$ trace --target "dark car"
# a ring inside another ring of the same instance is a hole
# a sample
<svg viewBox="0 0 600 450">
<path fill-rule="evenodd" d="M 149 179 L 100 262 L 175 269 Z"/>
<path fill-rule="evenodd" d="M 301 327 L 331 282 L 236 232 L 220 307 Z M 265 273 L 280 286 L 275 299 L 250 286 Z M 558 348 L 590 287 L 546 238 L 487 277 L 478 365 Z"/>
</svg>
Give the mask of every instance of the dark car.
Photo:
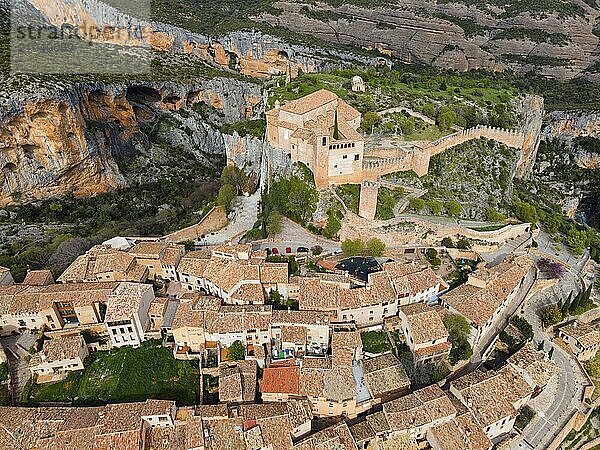
<svg viewBox="0 0 600 450">
<path fill-rule="evenodd" d="M 279 252 L 277 248 L 272 248 L 272 254 L 274 255 L 278 255 L 279 253 Z"/>
<path fill-rule="evenodd" d="M 266 255 L 269 256 L 271 255 L 271 250 L 270 248 L 266 248 L 265 251 L 266 251 Z"/>
<path fill-rule="evenodd" d="M 310 250 L 306 247 L 298 247 L 297 249 L 297 253 L 308 253 L 309 251 Z"/>
</svg>

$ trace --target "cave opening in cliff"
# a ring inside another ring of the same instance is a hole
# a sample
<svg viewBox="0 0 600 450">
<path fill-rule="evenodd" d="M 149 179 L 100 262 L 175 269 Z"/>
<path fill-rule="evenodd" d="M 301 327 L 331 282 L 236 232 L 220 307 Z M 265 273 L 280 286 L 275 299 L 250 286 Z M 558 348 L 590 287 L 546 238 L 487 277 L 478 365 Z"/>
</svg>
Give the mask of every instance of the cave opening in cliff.
<svg viewBox="0 0 600 450">
<path fill-rule="evenodd" d="M 131 86 L 127 90 L 126 96 L 129 101 L 134 103 L 149 104 L 157 103 L 162 100 L 162 96 L 159 91 L 153 88 L 145 86 Z"/>
</svg>

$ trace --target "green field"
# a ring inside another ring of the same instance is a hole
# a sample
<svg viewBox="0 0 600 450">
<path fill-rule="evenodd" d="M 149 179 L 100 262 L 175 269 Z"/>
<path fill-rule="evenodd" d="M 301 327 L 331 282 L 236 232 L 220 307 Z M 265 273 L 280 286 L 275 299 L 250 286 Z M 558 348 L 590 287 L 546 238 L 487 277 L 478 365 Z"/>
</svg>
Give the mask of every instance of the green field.
<svg viewBox="0 0 600 450">
<path fill-rule="evenodd" d="M 383 331 L 370 331 L 361 333 L 361 337 L 363 346 L 363 351 L 371 353 L 382 353 L 387 351 L 391 351 L 392 347 L 387 337 L 387 334 Z"/>
<path fill-rule="evenodd" d="M 36 385 L 32 388 L 29 404 L 38 404 L 44 402 L 72 402 L 77 405 L 92 405 L 121 402 L 142 401 L 151 398 L 174 400 L 181 405 L 195 404 L 198 390 L 198 370 L 193 362 L 175 360 L 170 350 L 160 346 L 160 341 L 147 341 L 139 348 L 125 347 L 109 352 L 97 352 L 87 359 L 86 370 L 72 373 L 64 380 L 59 382 Z"/>
</svg>

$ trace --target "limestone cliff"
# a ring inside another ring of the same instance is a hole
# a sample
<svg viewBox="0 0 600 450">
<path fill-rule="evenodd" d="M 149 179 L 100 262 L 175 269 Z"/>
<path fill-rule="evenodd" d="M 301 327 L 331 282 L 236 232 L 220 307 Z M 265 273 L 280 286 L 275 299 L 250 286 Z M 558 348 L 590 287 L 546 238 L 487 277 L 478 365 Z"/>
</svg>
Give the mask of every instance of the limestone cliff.
<svg viewBox="0 0 600 450">
<path fill-rule="evenodd" d="M 0 165 L 3 175 L 0 191 L 0 204 L 29 201 L 69 193 L 82 196 L 105 191 L 127 185 L 127 180 L 116 163 L 148 149 L 150 145 L 148 136 L 142 128 L 156 121 L 161 112 L 189 108 L 203 104 L 223 121 L 234 122 L 262 113 L 262 93 L 259 85 L 223 78 L 217 78 L 209 81 L 186 84 L 157 83 L 107 84 L 82 84 L 59 90 L 46 98 L 32 98 L 21 103 L 14 102 L 0 111 Z M 227 152 L 222 136 L 219 145 L 211 145 L 207 135 L 206 140 L 199 136 L 194 144 L 209 152 Z"/>
<path fill-rule="evenodd" d="M 147 46 L 155 50 L 190 54 L 223 68 L 236 70 L 245 75 L 261 78 L 267 78 L 273 75 L 285 74 L 289 70 L 293 76 L 300 70 L 307 72 L 314 72 L 340 66 L 342 60 L 367 65 L 387 63 L 383 58 L 374 58 L 333 50 L 317 50 L 306 46 L 289 44 L 278 38 L 255 31 L 235 31 L 220 37 L 207 36 L 191 32 L 171 25 L 126 14 L 99 0 L 54 0 L 50 3 L 46 0 L 25 0 L 51 24 L 57 27 L 68 25 L 76 27 L 80 37 L 93 41 L 126 46 Z"/>
<path fill-rule="evenodd" d="M 597 70 L 588 71 L 599 59 L 599 43 L 597 25 L 600 10 L 594 3 L 567 0 L 563 2 L 537 4 L 513 2 L 476 2 L 464 0 L 445 1 L 415 0 L 375 2 L 373 6 L 366 6 L 365 2 L 317 2 L 284 0 L 274 2 L 276 12 L 268 11 L 257 14 L 257 20 L 341 44 L 352 44 L 386 53 L 408 63 L 419 63 L 462 71 L 480 68 L 495 71 L 511 69 L 524 73 L 534 70 L 539 74 L 568 79 L 583 74 L 593 77 Z"/>
</svg>

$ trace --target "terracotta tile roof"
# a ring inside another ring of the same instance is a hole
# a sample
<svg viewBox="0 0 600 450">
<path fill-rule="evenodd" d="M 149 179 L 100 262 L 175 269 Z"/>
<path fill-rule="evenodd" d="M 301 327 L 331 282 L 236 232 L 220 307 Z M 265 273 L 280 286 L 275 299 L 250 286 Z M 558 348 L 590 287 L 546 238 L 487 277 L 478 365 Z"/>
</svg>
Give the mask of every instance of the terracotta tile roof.
<svg viewBox="0 0 600 450">
<path fill-rule="evenodd" d="M 467 406 L 482 427 L 488 426 L 506 417 L 515 417 L 517 413 L 512 404 L 530 395 L 532 390 L 523 377 L 516 372 L 510 366 L 506 366 L 499 371 L 492 371 L 486 372 L 476 371 L 466 375 L 452 382 L 451 386 L 459 392 Z"/>
<path fill-rule="evenodd" d="M 323 395 L 326 399 L 341 402 L 347 400 L 354 399 L 357 394 L 357 390 L 351 366 L 345 367 L 335 367 L 330 371 L 326 371 L 323 375 Z"/>
<path fill-rule="evenodd" d="M 282 342 L 284 342 L 304 345 L 306 342 L 307 334 L 307 330 L 305 326 L 297 326 L 283 325 L 281 329 L 281 338 Z"/>
<path fill-rule="evenodd" d="M 385 414 L 382 410 L 377 412 L 366 415 L 366 419 L 367 421 L 375 433 L 379 434 L 384 433 L 391 431 L 390 427 Z"/>
<path fill-rule="evenodd" d="M 350 367 L 357 353 L 362 350 L 362 342 L 360 334 L 358 331 L 343 332 L 337 331 L 332 333 L 331 344 L 332 358 L 333 366 L 343 366 Z"/>
<path fill-rule="evenodd" d="M 28 272 L 22 284 L 34 286 L 43 286 L 55 283 L 51 270 L 33 270 Z"/>
<path fill-rule="evenodd" d="M 68 359 L 74 359 L 79 357 L 79 352 L 84 342 L 82 335 L 57 335 L 44 342 L 43 347 L 43 352 L 49 361 L 56 361 Z"/>
<path fill-rule="evenodd" d="M 392 353 L 388 353 L 365 359 L 362 360 L 365 382 L 372 396 L 377 398 L 391 392 L 404 390 L 410 388 L 410 381 L 400 361 L 392 354 Z"/>
<path fill-rule="evenodd" d="M 442 301 L 450 306 L 479 327 L 483 326 L 493 315 L 506 298 L 519 284 L 525 276 L 532 262 L 526 258 L 516 260 L 512 262 L 505 262 L 492 268 L 480 268 L 471 274 L 468 282 L 450 291 L 442 296 Z"/>
<path fill-rule="evenodd" d="M 438 285 L 446 287 L 444 281 L 429 267 L 423 264 L 411 263 L 406 264 L 397 262 L 390 262 L 382 264 L 384 272 L 388 273 L 396 290 L 398 296 L 413 295 L 426 291 Z"/>
<path fill-rule="evenodd" d="M 368 440 L 375 438 L 376 435 L 370 425 L 367 421 L 362 421 L 349 426 L 349 430 L 353 438 L 357 443 L 361 443 Z"/>
<path fill-rule="evenodd" d="M 181 259 L 184 252 L 184 247 L 180 245 L 174 245 L 176 246 L 171 245 L 166 248 L 162 257 L 161 262 L 164 265 L 173 266 L 177 266 Z"/>
<path fill-rule="evenodd" d="M 588 324 L 582 322 L 576 321 L 568 325 L 561 327 L 560 331 L 566 335 L 575 339 L 579 342 L 586 348 L 592 347 L 596 345 L 600 344 L 600 323 L 592 323 Z"/>
<path fill-rule="evenodd" d="M 299 395 L 299 366 L 285 366 L 283 367 L 274 367 L 266 368 L 263 370 L 262 393 L 282 393 L 286 394 Z"/>
<path fill-rule="evenodd" d="M 311 435 L 297 443 L 294 447 L 294 449 L 308 450 L 325 450 L 329 449 L 334 450 L 356 450 L 357 448 L 351 433 L 346 422 L 340 422 Z"/>
<path fill-rule="evenodd" d="M 257 376 L 257 367 L 256 362 L 252 360 L 245 361 L 231 362 L 222 364 L 219 368 L 219 398 L 221 402 L 236 401 L 245 401 L 254 402 L 256 396 Z"/>
<path fill-rule="evenodd" d="M 441 339 L 447 339 L 449 334 L 440 317 L 434 309 L 422 303 L 415 303 L 413 304 L 400 307 L 401 312 L 406 316 L 407 323 L 414 341 L 415 345 L 419 345 L 424 344 Z"/>
<path fill-rule="evenodd" d="M 265 262 L 260 265 L 260 279 L 263 284 L 284 284 L 288 283 L 288 263 L 283 263 Z"/>
<path fill-rule="evenodd" d="M 424 388 L 416 391 L 408 395 L 391 401 L 384 404 L 383 407 L 388 422 L 392 430 L 403 432 L 430 424 L 436 421 L 445 419 L 450 420 L 455 416 L 456 410 L 448 397 L 436 384 Z"/>
<path fill-rule="evenodd" d="M 161 259 L 165 251 L 171 244 L 168 243 L 158 242 L 143 241 L 138 243 L 128 251 L 129 254 L 140 258 L 151 259 Z"/>
<path fill-rule="evenodd" d="M 303 367 L 300 372 L 299 381 L 299 391 L 301 396 L 308 397 L 323 397 L 324 381 L 324 374 L 332 369 L 321 369 L 305 368 Z"/>
<path fill-rule="evenodd" d="M 321 283 L 320 279 L 316 277 L 303 277 L 299 279 L 299 304 L 301 310 L 314 310 L 321 311 L 338 310 L 340 303 L 340 288 L 336 285 Z"/>
<path fill-rule="evenodd" d="M 453 420 L 432 428 L 430 432 L 437 441 L 444 446 L 444 450 L 487 450 L 492 448 L 493 444 L 471 413 L 467 413 L 458 416 Z"/>
<path fill-rule="evenodd" d="M 536 351 L 532 344 L 527 344 L 508 359 L 508 363 L 527 372 L 537 387 L 544 387 L 553 376 L 558 374 L 560 370 L 557 365 L 548 359 L 543 352 Z"/>
<path fill-rule="evenodd" d="M 199 252 L 189 252 L 182 258 L 178 265 L 177 270 L 180 274 L 181 273 L 197 277 L 202 277 L 206 268 L 208 265 L 210 260 L 205 253 Z"/>
<path fill-rule="evenodd" d="M 272 323 L 281 325 L 285 324 L 292 325 L 329 325 L 330 316 L 329 313 L 318 311 L 312 311 L 280 310 L 273 310 L 272 315 Z"/>
<path fill-rule="evenodd" d="M 417 450 L 420 448 L 415 439 L 410 437 L 407 435 L 391 435 L 384 438 L 378 442 L 379 450 Z"/>
<path fill-rule="evenodd" d="M 328 103 L 338 100 L 339 97 L 334 93 L 324 89 L 322 89 L 295 100 L 289 101 L 283 104 L 280 109 L 286 112 L 290 112 L 295 114 L 302 115 Z"/>
<path fill-rule="evenodd" d="M 204 317 L 204 328 L 206 332 L 213 333 L 237 333 L 250 330 L 269 330 L 271 321 L 271 306 L 267 305 L 254 305 L 232 306 L 222 306 L 220 310 L 216 311 L 210 310 L 206 311 Z"/>
<path fill-rule="evenodd" d="M 107 308 L 105 318 L 105 323 L 131 319 L 139 310 L 143 296 L 153 289 L 151 285 L 123 282 L 115 289 L 114 293 L 109 294 Z"/>
<path fill-rule="evenodd" d="M 249 303 L 251 302 L 255 304 L 260 304 L 264 303 L 265 297 L 264 289 L 261 284 L 253 283 L 243 283 L 242 285 L 231 293 L 231 299 Z"/>
</svg>

